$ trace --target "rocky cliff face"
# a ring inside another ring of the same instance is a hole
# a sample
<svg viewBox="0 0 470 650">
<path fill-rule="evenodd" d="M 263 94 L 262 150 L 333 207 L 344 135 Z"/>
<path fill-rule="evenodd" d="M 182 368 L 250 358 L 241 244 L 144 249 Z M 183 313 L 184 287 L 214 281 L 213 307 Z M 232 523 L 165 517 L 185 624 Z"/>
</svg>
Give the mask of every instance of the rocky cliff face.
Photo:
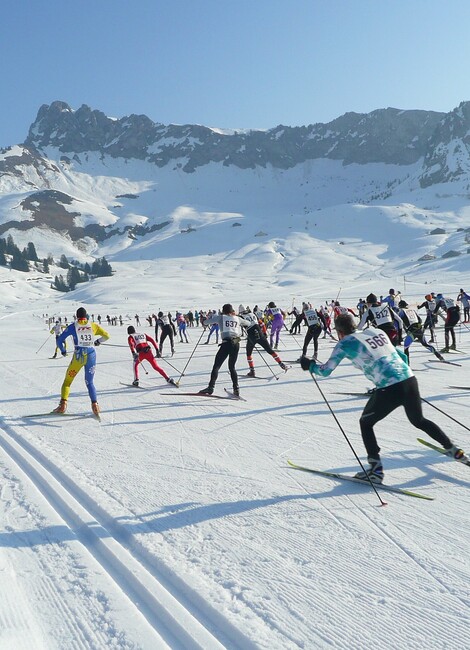
<svg viewBox="0 0 470 650">
<path fill-rule="evenodd" d="M 197 125 L 166 125 L 155 123 L 143 114 L 114 119 L 85 105 L 74 111 L 64 102 L 57 101 L 40 108 L 23 146 L 16 146 L 0 153 L 0 235 L 13 229 L 26 230 L 36 227 L 53 231 L 76 242 L 85 238 L 98 242 L 130 232 L 137 236 L 168 226 L 168 214 L 182 204 L 217 204 L 216 210 L 246 210 L 247 203 L 237 203 L 236 197 L 259 195 L 264 210 L 278 210 L 279 200 L 287 213 L 309 215 L 332 201 L 368 203 L 389 198 L 409 178 L 414 189 L 418 183 L 424 188 L 440 183 L 464 182 L 470 174 L 470 102 L 465 102 L 449 113 L 415 110 L 380 109 L 367 114 L 347 113 L 328 123 L 296 127 L 278 126 L 269 130 L 227 133 Z M 167 191 L 166 209 L 159 212 L 158 201 L 137 197 L 140 177 L 137 172 L 131 174 L 134 184 L 119 175 L 122 161 L 131 167 L 133 161 L 143 161 L 146 165 L 136 165 L 135 170 L 150 169 L 149 179 L 159 175 L 157 200 Z M 97 197 L 93 187 L 96 168 L 85 170 L 82 164 L 92 153 L 103 159 L 109 177 L 109 159 L 116 159 L 117 176 L 104 194 Z M 210 198 L 215 186 L 211 174 L 224 181 L 225 195 L 219 202 Z M 322 176 L 326 162 L 310 165 L 310 161 L 335 161 Z M 287 178 L 276 203 L 275 192 L 280 191 L 279 178 Z M 386 163 L 377 172 L 371 163 Z M 187 182 L 181 180 L 181 172 L 188 174 Z M 177 170 L 178 184 L 171 182 Z M 131 197 L 136 205 L 128 204 Z"/>
<path fill-rule="evenodd" d="M 434 184 L 450 182 L 469 174 L 470 170 L 470 157 L 469 153 L 470 143 L 470 102 L 463 102 L 455 109 L 442 118 L 434 130 L 429 140 L 423 166 L 424 170 L 421 179 L 421 186 L 426 187 Z"/>
<path fill-rule="evenodd" d="M 183 171 L 192 172 L 200 166 L 213 162 L 236 166 L 242 169 L 271 165 L 276 168 L 287 169 L 307 160 L 326 158 L 361 164 L 384 162 L 405 165 L 413 163 L 428 153 L 429 141 L 446 114 L 426 111 L 403 111 L 391 108 L 377 110 L 367 114 L 348 113 L 328 123 L 297 127 L 278 126 L 270 130 L 223 134 L 206 127 L 194 125 L 164 125 L 155 123 L 145 116 L 133 115 L 118 120 L 109 118 L 102 113 L 85 105 L 74 112 L 66 103 L 56 101 L 49 106 L 43 105 L 30 129 L 25 145 L 39 149 L 51 146 L 66 154 L 96 151 L 115 157 L 132 158 L 150 161 L 160 167 L 184 158 Z"/>
</svg>

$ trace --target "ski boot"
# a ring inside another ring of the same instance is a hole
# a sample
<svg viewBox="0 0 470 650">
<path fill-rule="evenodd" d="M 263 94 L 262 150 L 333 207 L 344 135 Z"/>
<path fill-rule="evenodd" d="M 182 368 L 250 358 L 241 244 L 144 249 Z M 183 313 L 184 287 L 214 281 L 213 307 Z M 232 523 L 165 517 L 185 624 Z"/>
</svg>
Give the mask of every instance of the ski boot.
<svg viewBox="0 0 470 650">
<path fill-rule="evenodd" d="M 250 368 L 250 369 L 246 376 L 249 377 L 255 378 L 253 377 L 257 376 L 255 374 L 255 370 L 254 368 Z"/>
<path fill-rule="evenodd" d="M 288 369 L 285 363 L 281 362 L 279 364 L 280 368 L 286 372 L 287 372 Z"/>
<path fill-rule="evenodd" d="M 370 466 L 367 470 L 356 473 L 354 477 L 355 478 L 363 480 L 369 480 L 375 483 L 381 484 L 383 481 L 384 475 L 382 463 L 380 458 L 374 458 L 368 457 L 368 461 Z"/>
<path fill-rule="evenodd" d="M 139 386 L 139 381 L 140 380 L 136 379 L 132 382 L 132 386 L 137 387 Z"/>
<path fill-rule="evenodd" d="M 177 383 L 178 382 L 175 382 L 173 378 L 168 378 L 167 381 L 167 383 L 176 387 L 179 387 Z"/>
<path fill-rule="evenodd" d="M 454 343 L 452 343 L 449 347 L 450 350 L 454 350 L 454 351 L 458 350 L 456 348 L 456 344 Z"/>
<path fill-rule="evenodd" d="M 209 386 L 208 387 L 199 391 L 199 394 L 204 395 L 212 395 L 214 390 L 213 387 Z"/>
<path fill-rule="evenodd" d="M 67 408 L 67 400 L 63 399 L 61 399 L 59 405 L 51 412 L 55 413 L 62 414 L 66 412 Z"/>
<path fill-rule="evenodd" d="M 100 408 L 97 402 L 92 402 L 92 411 L 95 416 L 99 418 L 100 414 Z"/>
<path fill-rule="evenodd" d="M 450 352 L 449 351 L 449 347 L 445 346 L 447 347 L 442 348 L 440 351 L 441 354 L 446 353 Z"/>
<path fill-rule="evenodd" d="M 233 391 L 232 391 L 234 396 L 237 397 L 241 396 L 240 395 L 239 387 L 237 386 L 238 387 L 233 387 Z"/>
<path fill-rule="evenodd" d="M 469 459 L 466 456 L 464 451 L 456 445 L 451 445 L 453 446 L 448 449 L 446 449 L 446 455 L 455 460 L 460 461 L 464 461 L 464 462 Z"/>
</svg>

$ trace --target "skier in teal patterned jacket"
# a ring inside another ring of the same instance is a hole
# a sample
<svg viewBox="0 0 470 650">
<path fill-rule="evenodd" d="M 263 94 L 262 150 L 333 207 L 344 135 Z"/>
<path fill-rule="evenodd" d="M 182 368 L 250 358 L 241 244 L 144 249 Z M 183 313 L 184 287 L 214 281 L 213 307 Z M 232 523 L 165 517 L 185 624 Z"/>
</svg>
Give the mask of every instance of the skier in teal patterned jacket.
<svg viewBox="0 0 470 650">
<path fill-rule="evenodd" d="M 447 455 L 457 460 L 462 460 L 466 458 L 463 450 L 456 446 L 436 424 L 423 416 L 421 400 L 417 380 L 407 362 L 406 356 L 399 350 L 394 347 L 384 332 L 378 328 L 370 327 L 365 330 L 357 330 L 354 322 L 349 314 L 342 314 L 335 319 L 335 327 L 339 340 L 327 362 L 321 365 L 305 356 L 301 360 L 302 370 L 308 370 L 313 374 L 324 377 L 328 377 L 344 358 L 349 359 L 355 367 L 359 368 L 376 387 L 363 410 L 360 420 L 360 428 L 370 467 L 364 472 L 356 473 L 356 478 L 382 483 L 384 475 L 380 451 L 373 427 L 399 406 L 403 406 L 408 419 L 413 425 L 426 433 L 448 451 Z"/>
</svg>

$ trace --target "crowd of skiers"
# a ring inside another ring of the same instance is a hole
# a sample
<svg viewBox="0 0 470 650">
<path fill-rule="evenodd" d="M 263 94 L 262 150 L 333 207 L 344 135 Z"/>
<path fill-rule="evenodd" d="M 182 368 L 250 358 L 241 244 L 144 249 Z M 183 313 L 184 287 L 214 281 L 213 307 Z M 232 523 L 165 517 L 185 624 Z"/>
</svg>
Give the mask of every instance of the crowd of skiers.
<svg viewBox="0 0 470 650">
<path fill-rule="evenodd" d="M 317 308 L 305 301 L 300 309 L 283 310 L 272 301 L 263 308 L 240 305 L 237 311 L 227 302 L 220 310 L 176 312 L 174 317 L 161 311 L 146 318 L 149 325 L 155 327 L 155 338 L 131 325 L 127 327 L 127 341 L 133 360 L 133 386 L 139 386 L 139 365 L 146 360 L 170 385 L 179 386 L 158 363 L 167 339 L 173 357 L 176 336 L 183 343 L 189 343 L 186 328 L 203 326 L 197 345 L 208 330 L 206 345 L 213 336 L 220 345 L 216 354 L 207 387 L 199 391 L 200 395 L 212 395 L 222 365 L 228 358 L 228 367 L 232 382 L 232 397 L 239 397 L 238 375 L 236 369 L 241 339 L 245 337 L 248 377 L 256 377 L 253 350 L 258 345 L 269 354 L 282 370 L 287 371 L 288 367 L 281 359 L 278 353 L 281 331 L 293 336 L 300 334 L 303 325 L 306 329 L 299 361 L 303 370 L 309 370 L 312 375 L 328 376 L 344 357 L 352 361 L 376 386 L 361 416 L 360 423 L 363 440 L 368 454 L 369 468 L 356 475 L 360 479 L 383 482 L 383 470 L 373 426 L 398 406 L 403 405 L 410 422 L 427 433 L 445 449 L 448 454 L 457 460 L 467 460 L 464 454 L 437 425 L 423 416 L 418 386 L 410 365 L 410 346 L 416 340 L 443 362 L 443 354 L 456 350 L 455 326 L 461 321 L 461 306 L 463 311 L 462 323 L 469 323 L 470 295 L 460 288 L 456 301 L 439 293 L 427 293 L 422 302 L 413 307 L 397 292 L 391 289 L 385 297 L 370 293 L 365 300 L 359 299 L 355 310 L 334 299 Z M 60 402 L 54 413 L 65 414 L 72 382 L 82 367 L 85 371 L 85 380 L 95 417 L 101 415 L 94 383 L 96 360 L 95 347 L 109 340 L 109 333 L 80 306 L 71 324 L 56 318 L 49 333 L 55 335 L 56 348 L 53 358 L 59 353 L 67 357 L 66 339 L 71 336 L 75 347 L 62 385 Z M 323 364 L 318 363 L 318 342 L 321 335 L 338 341 L 329 360 Z M 445 345 L 440 351 L 435 348 L 438 317 L 444 320 Z M 308 347 L 313 341 L 313 358 L 307 357 Z M 287 316 L 293 316 L 289 329 L 286 324 Z M 135 314 L 136 327 L 140 326 L 140 317 Z M 423 317 L 417 312 L 425 309 Z M 397 348 L 403 344 L 403 352 Z"/>
</svg>

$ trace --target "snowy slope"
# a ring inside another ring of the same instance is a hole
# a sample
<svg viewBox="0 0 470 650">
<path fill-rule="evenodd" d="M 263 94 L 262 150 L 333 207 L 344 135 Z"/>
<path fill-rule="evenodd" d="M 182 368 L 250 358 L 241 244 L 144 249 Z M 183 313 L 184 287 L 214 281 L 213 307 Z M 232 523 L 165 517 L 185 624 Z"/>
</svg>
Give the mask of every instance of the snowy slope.
<svg viewBox="0 0 470 650">
<path fill-rule="evenodd" d="M 293 285 L 274 285 L 272 270 L 277 253 L 265 244 L 264 253 L 220 251 L 213 255 L 119 262 L 115 277 L 99 279 L 63 296 L 47 290 L 47 280 L 27 281 L 25 274 L 1 270 L 1 354 L 4 377 L 0 414 L 0 510 L 1 516 L 0 647 L 10 650 L 93 648 L 376 648 L 423 648 L 466 648 L 470 598 L 468 470 L 423 447 L 401 409 L 377 426 L 388 482 L 433 497 L 431 502 L 381 492 L 388 505 L 384 509 L 371 489 L 289 470 L 287 458 L 320 469 L 353 473 L 358 465 L 313 381 L 296 366 L 274 379 L 271 360 L 254 353 L 259 379 L 240 379 L 245 403 L 183 395 L 206 386 L 217 345 L 203 345 L 202 329 L 189 330 L 190 344 L 177 343 L 176 354 L 161 364 L 176 379 L 199 341 L 178 390 L 170 387 L 148 367 L 139 372 L 144 391 L 121 385 L 132 380 L 131 358 L 126 345 L 126 325 L 158 308 L 220 307 L 223 301 L 265 304 L 270 299 L 290 308 L 295 288 L 298 298 L 334 298 L 341 286 L 340 302 L 355 307 L 358 297 L 372 289 L 385 294 L 399 276 L 386 276 L 392 266 L 373 267 L 383 250 L 378 232 L 369 231 L 370 245 L 354 268 L 344 257 L 323 270 L 330 258 L 326 253 L 317 267 L 283 269 L 278 279 L 292 278 Z M 96 381 L 103 416 L 101 424 L 92 418 L 82 375 L 74 380 L 67 418 L 24 418 L 29 414 L 47 412 L 56 405 L 68 359 L 49 359 L 55 348 L 44 322 L 44 313 L 70 316 L 82 302 L 94 314 L 124 315 L 124 327 L 110 327 L 111 340 L 99 348 Z M 468 392 L 448 387 L 469 385 L 470 331 L 463 325 L 458 331 L 460 368 L 432 363 L 428 352 L 416 344 L 410 350 L 423 396 L 444 414 L 425 404 L 425 412 L 465 448 L 470 449 L 469 432 L 445 416 L 468 422 Z M 365 399 L 343 394 L 368 388 L 366 380 L 349 363 L 343 363 L 331 378 L 319 384 L 360 457 L 365 460 L 357 423 Z M 430 290 L 449 290 L 453 298 L 466 277 L 457 270 L 436 277 L 396 284 L 410 301 Z M 298 357 L 302 339 L 283 333 L 279 352 L 284 361 Z M 397 267 L 409 268 L 411 251 L 391 239 Z M 416 222 L 390 210 L 403 240 Z M 289 241 L 308 257 L 315 248 L 303 232 Z M 224 368 L 217 384 L 218 395 L 231 384 Z M 320 358 L 326 359 L 334 343 L 320 340 Z M 243 344 L 238 363 L 240 376 L 247 370 Z M 364 211 L 348 206 L 360 227 Z M 323 241 L 335 239 L 324 223 Z"/>
</svg>

